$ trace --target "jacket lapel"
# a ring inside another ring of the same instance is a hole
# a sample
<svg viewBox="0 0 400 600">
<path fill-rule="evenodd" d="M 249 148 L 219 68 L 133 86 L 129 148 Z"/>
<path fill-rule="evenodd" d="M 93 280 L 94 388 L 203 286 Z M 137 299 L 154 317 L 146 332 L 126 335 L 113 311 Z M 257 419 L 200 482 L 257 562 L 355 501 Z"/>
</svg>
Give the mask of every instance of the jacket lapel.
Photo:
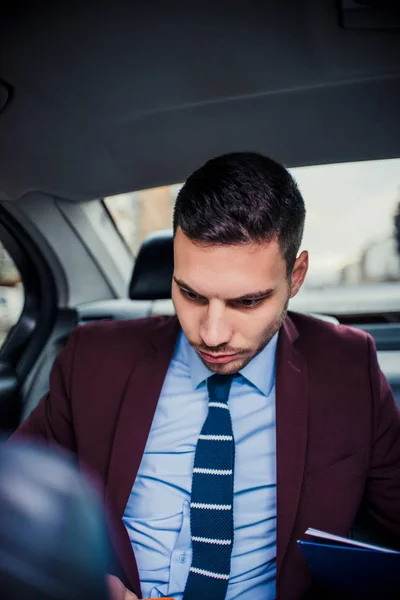
<svg viewBox="0 0 400 600">
<path fill-rule="evenodd" d="M 294 343 L 299 334 L 289 315 L 280 333 L 277 352 L 276 393 L 276 408 L 277 468 L 277 577 L 278 579 L 294 526 L 301 490 L 306 457 L 307 426 L 308 412 L 308 383 L 307 366 L 304 356 L 295 348 Z"/>
<path fill-rule="evenodd" d="M 124 510 L 141 462 L 160 393 L 179 333 L 178 319 L 174 318 L 160 322 L 150 334 L 138 352 L 132 351 L 132 370 L 122 400 L 116 426 L 105 491 L 106 506 L 112 507 L 116 517 L 111 536 L 123 571 L 132 589 L 141 597 L 139 576 L 135 559 L 127 532 L 122 521 Z"/>
<path fill-rule="evenodd" d="M 117 511 L 118 515 L 122 518 L 128 498 L 138 471 L 147 440 L 161 390 L 175 346 L 179 330 L 178 320 L 174 318 L 162 322 L 147 336 L 147 340 L 140 349 L 140 356 L 137 352 L 132 356 L 133 366 L 123 397 L 115 431 L 113 447 L 106 485 L 106 498 Z"/>
</svg>

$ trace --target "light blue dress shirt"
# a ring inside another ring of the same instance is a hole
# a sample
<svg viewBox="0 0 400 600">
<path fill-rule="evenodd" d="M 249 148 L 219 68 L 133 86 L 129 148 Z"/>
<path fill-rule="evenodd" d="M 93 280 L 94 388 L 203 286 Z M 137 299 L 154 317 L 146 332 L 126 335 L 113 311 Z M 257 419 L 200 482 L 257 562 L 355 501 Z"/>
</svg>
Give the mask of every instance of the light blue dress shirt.
<svg viewBox="0 0 400 600">
<path fill-rule="evenodd" d="M 144 597 L 159 598 L 170 596 L 177 600 L 182 598 L 192 558 L 190 530 L 190 492 L 195 449 L 199 434 L 208 412 L 208 397 L 206 379 L 213 374 L 206 367 L 181 332 L 165 379 L 140 467 L 124 513 L 123 521 L 128 531 L 137 562 Z M 276 564 L 276 460 L 275 359 L 278 333 L 263 350 L 243 369 L 233 382 L 229 399 L 235 442 L 234 519 L 234 541 L 232 553 L 231 571 L 226 600 L 272 600 L 275 596 Z"/>
</svg>

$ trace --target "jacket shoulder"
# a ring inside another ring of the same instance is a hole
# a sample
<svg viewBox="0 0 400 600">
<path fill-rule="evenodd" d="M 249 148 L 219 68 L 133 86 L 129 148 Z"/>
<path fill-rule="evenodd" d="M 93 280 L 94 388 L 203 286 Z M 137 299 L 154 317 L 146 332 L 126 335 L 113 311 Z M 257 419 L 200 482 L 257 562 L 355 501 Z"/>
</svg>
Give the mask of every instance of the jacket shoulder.
<svg viewBox="0 0 400 600">
<path fill-rule="evenodd" d="M 322 319 L 299 313 L 291 312 L 287 315 L 295 328 L 299 337 L 299 344 L 303 347 L 307 349 L 313 348 L 319 351 L 324 347 L 331 352 L 340 352 L 346 348 L 352 352 L 367 351 L 370 344 L 375 347 L 374 339 L 369 334 L 362 330 L 347 325 L 337 324 Z"/>
<path fill-rule="evenodd" d="M 58 357 L 57 362 L 70 380 L 73 375 L 82 378 L 99 375 L 103 369 L 108 373 L 121 373 L 131 366 L 134 361 L 147 355 L 152 356 L 155 347 L 164 344 L 167 348 L 173 346 L 178 334 L 179 328 L 178 320 L 173 317 L 157 316 L 134 320 L 97 322 L 78 326 L 73 331 L 65 347 Z"/>
<path fill-rule="evenodd" d="M 131 349 L 137 346 L 141 346 L 155 337 L 162 337 L 167 335 L 171 332 L 178 329 L 177 318 L 168 316 L 156 316 L 139 319 L 131 320 L 116 320 L 92 323 L 79 326 L 75 328 L 71 337 L 75 337 L 80 347 L 90 347 L 97 352 L 104 350 L 108 353 L 110 350 L 110 346 L 116 346 L 123 350 L 128 347 Z"/>
</svg>

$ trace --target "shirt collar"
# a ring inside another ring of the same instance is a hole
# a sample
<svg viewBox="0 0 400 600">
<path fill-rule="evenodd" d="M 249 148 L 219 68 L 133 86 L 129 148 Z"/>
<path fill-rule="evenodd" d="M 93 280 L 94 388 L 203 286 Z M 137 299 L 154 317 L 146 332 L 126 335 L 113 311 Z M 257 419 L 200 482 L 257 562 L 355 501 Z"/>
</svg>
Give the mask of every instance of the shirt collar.
<svg viewBox="0 0 400 600">
<path fill-rule="evenodd" d="M 267 397 L 270 393 L 275 382 L 275 369 L 276 351 L 279 332 L 277 332 L 264 349 L 249 362 L 239 373 Z M 184 353 L 189 370 L 192 384 L 194 390 L 209 377 L 215 374 L 206 367 L 199 357 L 194 349 L 190 345 L 185 335 L 181 331 L 181 338 L 179 341 L 180 350 Z"/>
</svg>

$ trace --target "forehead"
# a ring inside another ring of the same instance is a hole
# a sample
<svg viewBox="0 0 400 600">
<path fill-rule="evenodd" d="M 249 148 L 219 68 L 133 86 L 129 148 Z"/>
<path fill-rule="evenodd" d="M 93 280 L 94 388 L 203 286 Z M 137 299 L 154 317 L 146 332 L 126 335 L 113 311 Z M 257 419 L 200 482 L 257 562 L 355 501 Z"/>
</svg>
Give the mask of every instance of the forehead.
<svg viewBox="0 0 400 600">
<path fill-rule="evenodd" d="M 258 291 L 262 289 L 273 288 L 286 279 L 286 265 L 281 253 L 277 240 L 260 244 L 220 245 L 207 245 L 195 242 L 186 237 L 179 228 L 174 238 L 174 276 L 183 281 L 195 291 L 208 297 L 215 296 L 228 298 Z"/>
</svg>

